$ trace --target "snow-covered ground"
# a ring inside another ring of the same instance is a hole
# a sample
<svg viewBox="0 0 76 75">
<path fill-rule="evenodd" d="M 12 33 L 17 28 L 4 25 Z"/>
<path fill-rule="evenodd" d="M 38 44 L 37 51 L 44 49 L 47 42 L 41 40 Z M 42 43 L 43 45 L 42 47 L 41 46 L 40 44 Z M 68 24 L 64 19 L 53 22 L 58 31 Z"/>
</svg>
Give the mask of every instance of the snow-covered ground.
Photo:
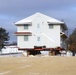
<svg viewBox="0 0 76 75">
<path fill-rule="evenodd" d="M 9 45 L 11 46 L 6 46 L 3 48 L 2 49 L 0 53 L 0 56 L 21 56 L 23 52 L 23 51 L 18 50 L 17 46 L 15 45 Z"/>
<path fill-rule="evenodd" d="M 10 56 L 21 56 L 21 54 L 24 54 L 22 55 L 27 56 L 27 52 L 26 51 L 22 51 L 18 50 L 17 46 L 16 45 L 12 45 L 10 46 L 5 46 L 5 48 L 3 48 L 0 54 L 2 57 L 3 55 Z M 61 57 L 62 56 L 72 56 L 72 52 L 70 51 L 65 52 L 67 51 L 61 51 Z M 49 56 L 49 51 L 41 51 L 41 55 L 44 56 Z M 56 55 L 59 56 L 60 56 L 60 55 Z M 75 54 L 75 56 L 76 56 L 76 55 Z"/>
<path fill-rule="evenodd" d="M 10 46 L 6 46 L 3 48 L 1 53 L 15 53 L 24 52 L 19 50 L 18 49 L 16 45 L 12 45 Z"/>
</svg>

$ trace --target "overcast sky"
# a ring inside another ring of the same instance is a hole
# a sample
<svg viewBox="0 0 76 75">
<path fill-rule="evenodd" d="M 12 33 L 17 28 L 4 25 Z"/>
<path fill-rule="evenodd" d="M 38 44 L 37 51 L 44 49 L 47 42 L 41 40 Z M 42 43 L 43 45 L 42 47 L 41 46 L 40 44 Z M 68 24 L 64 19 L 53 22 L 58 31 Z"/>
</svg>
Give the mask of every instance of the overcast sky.
<svg viewBox="0 0 76 75">
<path fill-rule="evenodd" d="M 14 22 L 18 21 L 31 15 L 37 12 L 39 12 L 45 14 L 49 16 L 57 19 L 60 20 L 64 19 L 64 20 L 68 27 L 69 31 L 70 34 L 75 27 L 76 29 L 76 0 L 0 0 L 0 27 L 2 27 L 6 29 L 10 34 L 10 42 L 15 41 L 16 41 L 16 37 L 14 36 L 13 35 L 14 32 L 16 32 L 16 25 L 15 27 Z"/>
</svg>

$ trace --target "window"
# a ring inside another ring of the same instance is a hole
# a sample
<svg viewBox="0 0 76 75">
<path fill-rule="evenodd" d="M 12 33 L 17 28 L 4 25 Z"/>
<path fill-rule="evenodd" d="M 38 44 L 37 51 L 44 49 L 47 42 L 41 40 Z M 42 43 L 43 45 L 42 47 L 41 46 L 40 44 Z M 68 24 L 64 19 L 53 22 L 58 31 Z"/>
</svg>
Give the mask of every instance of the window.
<svg viewBox="0 0 76 75">
<path fill-rule="evenodd" d="M 28 29 L 28 25 L 26 24 L 24 24 L 24 29 Z"/>
<path fill-rule="evenodd" d="M 54 27 L 54 25 L 50 24 L 49 25 L 49 29 L 53 29 Z"/>
<path fill-rule="evenodd" d="M 40 24 L 37 24 L 37 28 L 40 28 Z"/>
<path fill-rule="evenodd" d="M 37 41 L 40 41 L 40 37 L 37 37 Z"/>
<path fill-rule="evenodd" d="M 28 41 L 28 35 L 25 35 L 24 37 L 24 41 Z"/>
</svg>

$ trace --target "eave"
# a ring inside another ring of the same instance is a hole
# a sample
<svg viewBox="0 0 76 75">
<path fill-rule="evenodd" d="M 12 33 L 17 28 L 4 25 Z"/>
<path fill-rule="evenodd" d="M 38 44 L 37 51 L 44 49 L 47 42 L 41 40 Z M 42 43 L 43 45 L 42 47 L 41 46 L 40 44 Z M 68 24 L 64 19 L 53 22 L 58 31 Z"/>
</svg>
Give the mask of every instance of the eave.
<svg viewBox="0 0 76 75">
<path fill-rule="evenodd" d="M 19 21 L 14 24 L 17 25 L 21 25 L 28 24 L 32 24 L 32 21 L 28 20 L 24 20 L 26 19 Z"/>
<path fill-rule="evenodd" d="M 30 32 L 16 32 L 13 34 L 17 36 L 20 35 L 32 35 L 32 33 Z"/>
<path fill-rule="evenodd" d="M 65 30 L 69 30 L 68 29 L 67 25 L 63 22 L 49 22 L 49 21 L 46 23 L 56 25 L 61 25 Z"/>
</svg>

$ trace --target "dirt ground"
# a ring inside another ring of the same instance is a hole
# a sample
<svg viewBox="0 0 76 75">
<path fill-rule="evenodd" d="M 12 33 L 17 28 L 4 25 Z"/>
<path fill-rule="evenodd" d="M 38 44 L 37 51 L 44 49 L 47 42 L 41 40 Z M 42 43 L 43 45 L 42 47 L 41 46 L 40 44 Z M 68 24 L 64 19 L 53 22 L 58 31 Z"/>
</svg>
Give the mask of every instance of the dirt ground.
<svg viewBox="0 0 76 75">
<path fill-rule="evenodd" d="M 50 56 L 48 57 L 0 57 L 0 75 L 76 75 L 76 57 L 67 57 L 53 56 L 54 57 Z"/>
</svg>

